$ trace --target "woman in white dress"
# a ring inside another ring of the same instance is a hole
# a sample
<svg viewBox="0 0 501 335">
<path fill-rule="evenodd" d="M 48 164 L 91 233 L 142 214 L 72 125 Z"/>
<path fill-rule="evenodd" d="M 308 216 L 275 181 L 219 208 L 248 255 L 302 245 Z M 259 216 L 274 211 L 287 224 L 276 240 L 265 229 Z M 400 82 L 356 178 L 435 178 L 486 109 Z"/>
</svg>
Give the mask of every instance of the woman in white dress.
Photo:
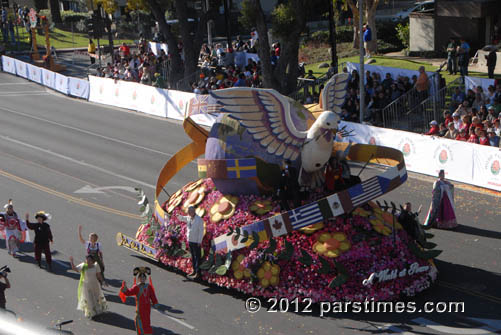
<svg viewBox="0 0 501 335">
<path fill-rule="evenodd" d="M 100 277 L 101 275 L 98 269 L 99 266 L 92 255 L 86 255 L 86 262 L 75 266 L 73 262 L 73 257 L 70 257 L 71 268 L 75 271 L 80 273 L 80 279 L 78 289 L 78 304 L 77 309 L 82 310 L 87 318 L 92 318 L 107 311 L 107 303 L 101 288 L 100 281 L 102 280 Z"/>
</svg>

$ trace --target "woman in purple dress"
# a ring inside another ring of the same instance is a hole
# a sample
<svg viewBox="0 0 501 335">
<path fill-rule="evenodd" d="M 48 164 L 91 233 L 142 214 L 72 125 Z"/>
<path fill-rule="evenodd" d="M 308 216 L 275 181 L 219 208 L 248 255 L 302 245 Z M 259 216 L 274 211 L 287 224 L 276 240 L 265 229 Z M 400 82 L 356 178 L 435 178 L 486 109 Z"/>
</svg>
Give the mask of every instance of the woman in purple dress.
<svg viewBox="0 0 501 335">
<path fill-rule="evenodd" d="M 433 195 L 432 200 L 428 214 L 424 223 L 424 227 L 431 227 L 445 229 L 452 229 L 458 226 L 455 213 L 454 198 L 454 186 L 449 182 L 445 180 L 445 174 L 444 170 L 440 170 L 439 175 L 439 179 L 433 184 Z"/>
</svg>

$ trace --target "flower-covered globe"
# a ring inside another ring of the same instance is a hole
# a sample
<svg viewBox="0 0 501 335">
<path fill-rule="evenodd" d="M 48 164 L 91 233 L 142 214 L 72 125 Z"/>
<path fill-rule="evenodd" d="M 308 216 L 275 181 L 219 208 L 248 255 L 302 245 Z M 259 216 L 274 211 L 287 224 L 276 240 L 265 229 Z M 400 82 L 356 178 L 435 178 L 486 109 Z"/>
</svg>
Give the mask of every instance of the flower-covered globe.
<svg viewBox="0 0 501 335">
<path fill-rule="evenodd" d="M 340 300 L 361 301 L 372 298 L 377 301 L 385 301 L 414 295 L 429 287 L 437 276 L 437 270 L 431 259 L 436 256 L 433 251 L 425 249 L 414 241 L 392 216 L 373 203 L 359 207 L 351 213 L 314 224 L 279 237 L 269 236 L 266 230 L 256 235 L 245 233 L 243 227 L 253 222 L 264 221 L 282 210 L 278 201 L 269 196 L 250 194 L 237 195 L 222 194 L 209 177 L 182 187 L 174 199 L 181 198 L 180 204 L 184 204 L 197 189 L 205 188 L 203 199 L 196 206 L 205 223 L 205 235 L 202 243 L 203 255 L 201 265 L 203 281 L 256 296 L 267 297 L 307 297 L 315 301 Z M 192 272 L 191 259 L 186 249 L 186 225 L 178 219 L 178 215 L 186 215 L 179 204 L 171 212 L 167 223 L 155 231 L 154 224 L 142 226 L 138 241 L 157 248 L 159 261 L 187 273 Z M 362 284 L 373 274 L 395 270 L 399 273 L 411 267 L 420 271 L 409 271 L 412 275 L 399 276 L 390 280 L 375 280 L 367 285 Z M 213 251 L 214 239 L 226 235 L 233 232 L 229 243 L 241 246 L 235 251 Z M 322 191 L 311 195 L 304 203 L 310 203 L 326 196 Z M 267 212 L 261 215 L 254 210 L 256 203 L 265 204 Z M 161 206 L 166 210 L 174 201 L 172 197 Z"/>
</svg>

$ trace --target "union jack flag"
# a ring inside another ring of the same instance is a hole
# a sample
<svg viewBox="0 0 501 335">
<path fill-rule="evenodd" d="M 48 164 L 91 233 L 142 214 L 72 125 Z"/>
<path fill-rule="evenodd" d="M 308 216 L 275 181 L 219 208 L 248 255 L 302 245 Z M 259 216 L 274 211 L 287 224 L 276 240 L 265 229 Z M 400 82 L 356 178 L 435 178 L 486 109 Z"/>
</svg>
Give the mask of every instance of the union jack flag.
<svg viewBox="0 0 501 335">
<path fill-rule="evenodd" d="M 197 95 L 189 101 L 189 104 L 187 112 L 186 117 L 196 114 L 206 114 L 208 111 L 208 101 L 209 95 Z"/>
</svg>

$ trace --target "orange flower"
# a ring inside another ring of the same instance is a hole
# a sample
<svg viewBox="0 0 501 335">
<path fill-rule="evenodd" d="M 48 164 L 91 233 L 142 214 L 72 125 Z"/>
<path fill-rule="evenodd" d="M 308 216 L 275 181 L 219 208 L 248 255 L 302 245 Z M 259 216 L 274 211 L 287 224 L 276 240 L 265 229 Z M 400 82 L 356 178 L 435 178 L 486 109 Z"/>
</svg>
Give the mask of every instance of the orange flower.
<svg viewBox="0 0 501 335">
<path fill-rule="evenodd" d="M 322 255 L 326 257 L 333 258 L 337 257 L 351 248 L 351 244 L 344 233 L 339 232 L 335 233 L 323 233 L 317 236 L 317 242 L 313 245 L 313 249 L 317 254 Z"/>
<path fill-rule="evenodd" d="M 210 210 L 211 221 L 215 223 L 219 222 L 219 221 L 228 219 L 235 213 L 236 207 L 238 203 L 238 197 L 229 195 L 225 195 L 217 201 L 213 205 Z"/>
</svg>

